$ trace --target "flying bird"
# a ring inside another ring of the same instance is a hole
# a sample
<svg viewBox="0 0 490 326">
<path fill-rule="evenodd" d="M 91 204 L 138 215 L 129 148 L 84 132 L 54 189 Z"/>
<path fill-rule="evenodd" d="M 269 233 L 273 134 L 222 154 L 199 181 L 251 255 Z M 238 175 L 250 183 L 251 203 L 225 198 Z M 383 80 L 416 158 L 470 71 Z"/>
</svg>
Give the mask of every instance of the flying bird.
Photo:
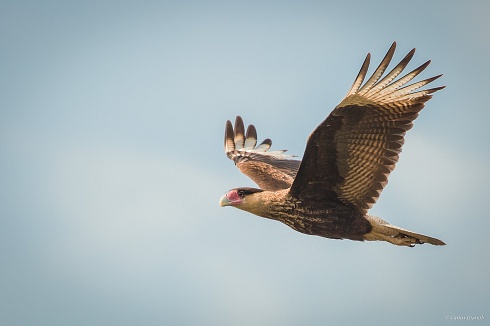
<svg viewBox="0 0 490 326">
<path fill-rule="evenodd" d="M 302 160 L 298 160 L 283 151 L 269 151 L 273 141 L 266 139 L 257 146 L 257 133 L 254 125 L 249 125 L 246 131 L 241 117 L 237 116 L 233 127 L 230 121 L 226 121 L 224 146 L 227 157 L 233 161 L 240 171 L 252 179 L 260 188 L 243 187 L 230 190 L 220 200 L 220 206 L 232 206 L 259 216 L 279 221 L 302 233 L 336 239 L 347 239 L 361 241 L 386 241 L 395 245 L 412 247 L 417 244 L 429 243 L 435 245 L 446 245 L 443 241 L 392 225 L 378 217 L 368 214 L 368 210 L 374 205 L 388 181 L 388 177 L 398 161 L 405 135 L 432 94 L 445 86 L 419 90 L 424 86 L 436 80 L 440 75 L 407 85 L 429 65 L 428 61 L 402 77 L 397 79 L 414 55 L 414 48 L 390 72 L 383 76 L 393 56 L 396 46 L 394 42 L 372 76 L 364 83 L 370 61 L 370 53 L 366 58 L 351 88 L 343 100 L 317 128 L 310 134 Z"/>
</svg>

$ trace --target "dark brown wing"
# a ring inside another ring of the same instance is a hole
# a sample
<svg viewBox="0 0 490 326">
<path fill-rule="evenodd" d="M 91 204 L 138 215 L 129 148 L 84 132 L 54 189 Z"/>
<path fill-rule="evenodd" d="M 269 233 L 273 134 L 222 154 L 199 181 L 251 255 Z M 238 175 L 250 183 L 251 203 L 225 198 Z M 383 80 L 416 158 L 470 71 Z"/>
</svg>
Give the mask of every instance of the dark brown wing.
<svg viewBox="0 0 490 326">
<path fill-rule="evenodd" d="M 441 75 L 409 85 L 404 86 L 428 66 L 430 60 L 398 80 L 393 81 L 404 69 L 414 54 L 415 48 L 391 71 L 383 79 L 379 80 L 390 63 L 397 44 L 393 43 L 387 54 L 370 79 L 361 87 L 369 65 L 370 56 L 369 53 L 351 89 L 345 98 L 321 124 L 310 135 L 302 162 L 290 192 L 291 196 L 304 200 L 336 200 L 353 207 L 364 213 L 376 202 L 399 158 L 406 131 L 410 129 L 419 112 L 434 92 L 444 87 L 440 87 L 412 92 L 436 79 Z"/>
<path fill-rule="evenodd" d="M 268 151 L 273 143 L 270 139 L 265 139 L 261 144 L 256 147 L 257 139 L 257 132 L 253 125 L 249 126 L 245 135 L 243 121 L 241 117 L 237 116 L 235 122 L 234 130 L 231 121 L 226 121 L 225 137 L 224 146 L 227 157 L 234 161 L 239 170 L 252 179 L 261 189 L 274 191 L 282 189 L 286 189 L 290 187 L 297 173 L 301 161 L 290 159 L 294 156 L 285 154 L 286 150 L 274 151 Z"/>
</svg>

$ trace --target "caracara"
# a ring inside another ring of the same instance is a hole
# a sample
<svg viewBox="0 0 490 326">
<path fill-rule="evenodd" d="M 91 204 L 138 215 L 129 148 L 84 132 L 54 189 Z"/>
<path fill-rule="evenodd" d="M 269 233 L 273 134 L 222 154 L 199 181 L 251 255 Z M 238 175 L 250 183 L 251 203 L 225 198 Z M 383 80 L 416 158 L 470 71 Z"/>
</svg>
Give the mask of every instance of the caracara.
<svg viewBox="0 0 490 326">
<path fill-rule="evenodd" d="M 380 218 L 367 213 L 377 200 L 399 158 L 405 135 L 432 94 L 444 87 L 416 90 L 438 79 L 441 75 L 406 85 L 429 65 L 429 61 L 402 77 L 395 79 L 405 69 L 416 49 L 411 50 L 398 65 L 381 79 L 395 52 L 396 43 L 393 43 L 383 60 L 368 80 L 363 84 L 371 58 L 368 54 L 352 87 L 343 100 L 309 136 L 302 161 L 297 160 L 281 151 L 268 151 L 272 143 L 268 138 L 257 146 L 257 131 L 251 124 L 246 131 L 241 117 L 237 115 L 234 128 L 230 121 L 226 122 L 224 147 L 226 154 L 244 174 L 251 178 L 260 188 L 237 188 L 231 190 L 220 199 L 220 206 L 232 206 L 259 216 L 279 221 L 302 233 L 336 239 L 367 240 L 377 240 L 386 241 L 396 245 L 412 247 L 416 244 L 429 243 L 435 245 L 446 245 L 441 240 L 412 232 L 390 224 Z"/>
</svg>

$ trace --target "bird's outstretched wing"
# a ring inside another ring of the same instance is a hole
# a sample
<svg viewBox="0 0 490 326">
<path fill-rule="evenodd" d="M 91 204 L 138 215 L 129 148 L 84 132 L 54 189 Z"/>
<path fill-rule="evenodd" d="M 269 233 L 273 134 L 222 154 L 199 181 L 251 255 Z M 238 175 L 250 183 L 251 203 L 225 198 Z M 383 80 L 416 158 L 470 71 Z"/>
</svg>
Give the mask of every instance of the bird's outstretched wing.
<svg viewBox="0 0 490 326">
<path fill-rule="evenodd" d="M 336 200 L 355 208 L 364 213 L 376 202 L 399 158 L 406 131 L 410 129 L 420 110 L 424 107 L 424 103 L 431 98 L 431 94 L 445 87 L 440 87 L 414 91 L 442 76 L 437 76 L 404 86 L 421 72 L 429 65 L 429 61 L 399 79 L 395 80 L 411 60 L 415 50 L 410 51 L 400 63 L 381 79 L 391 60 L 397 43 L 393 43 L 383 60 L 370 78 L 362 85 L 368 69 L 370 58 L 368 54 L 352 87 L 344 99 L 320 125 L 310 135 L 301 165 L 290 191 L 290 195 L 300 199 L 323 200 Z"/>
<path fill-rule="evenodd" d="M 295 177 L 301 161 L 292 159 L 293 155 L 284 154 L 285 150 L 273 151 L 268 151 L 273 143 L 270 139 L 265 139 L 262 143 L 257 146 L 257 133 L 254 125 L 249 125 L 245 134 L 243 121 L 241 117 L 237 116 L 235 122 L 235 127 L 233 128 L 231 121 L 227 120 L 225 131 L 224 146 L 227 157 L 235 162 L 240 171 L 252 179 L 261 189 L 274 191 L 282 189 L 286 189 L 290 187 Z"/>
</svg>

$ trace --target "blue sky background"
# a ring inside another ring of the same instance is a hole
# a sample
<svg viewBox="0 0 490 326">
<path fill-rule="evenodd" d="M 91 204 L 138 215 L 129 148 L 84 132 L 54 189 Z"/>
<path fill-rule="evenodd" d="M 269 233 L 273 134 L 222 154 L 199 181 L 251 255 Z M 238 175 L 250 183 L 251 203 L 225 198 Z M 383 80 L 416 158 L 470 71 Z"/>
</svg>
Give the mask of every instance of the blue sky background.
<svg viewBox="0 0 490 326">
<path fill-rule="evenodd" d="M 0 307 L 0 325 L 303 325 L 312 324 L 445 325 L 454 323 L 448 316 L 485 316 L 485 321 L 457 321 L 458 325 L 478 325 L 490 320 L 490 276 L 488 195 L 489 183 L 490 2 L 486 1 L 371 1 L 1 1 L 0 6 Z M 435 84 L 448 86 L 430 101 L 407 138 L 401 160 L 372 213 L 402 227 L 439 238 L 449 244 L 445 247 L 419 246 L 410 250 L 385 243 L 338 241 L 302 235 L 281 224 L 218 205 L 219 197 L 232 187 L 254 185 L 227 160 L 222 149 L 224 122 L 240 113 L 247 124 L 256 124 L 260 139 L 271 137 L 275 147 L 302 156 L 307 136 L 349 90 L 367 52 L 372 52 L 372 64 L 376 66 L 394 40 L 399 44 L 394 60 L 399 60 L 414 46 L 417 50 L 411 69 L 431 58 L 433 62 L 421 78 L 445 73 Z"/>
</svg>

